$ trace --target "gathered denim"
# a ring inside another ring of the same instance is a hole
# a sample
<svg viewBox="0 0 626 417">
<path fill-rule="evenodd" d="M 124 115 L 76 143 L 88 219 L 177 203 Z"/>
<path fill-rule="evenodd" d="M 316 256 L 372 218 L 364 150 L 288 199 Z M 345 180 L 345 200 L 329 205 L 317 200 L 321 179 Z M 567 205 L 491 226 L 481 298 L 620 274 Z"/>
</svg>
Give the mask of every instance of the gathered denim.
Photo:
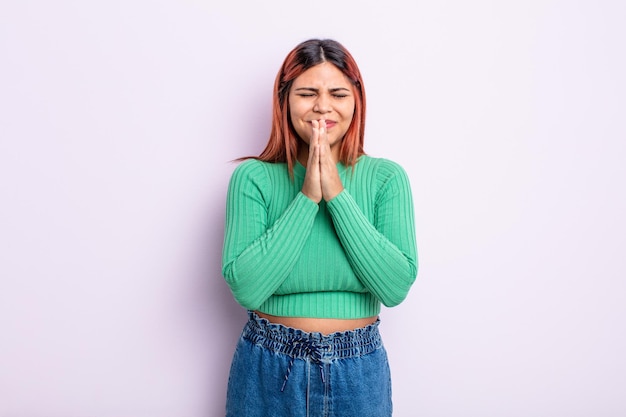
<svg viewBox="0 0 626 417">
<path fill-rule="evenodd" d="M 226 417 L 386 417 L 392 414 L 390 370 L 386 354 L 378 328 L 379 321 L 364 328 L 325 335 L 316 332 L 310 333 L 270 322 L 257 316 L 254 312 L 249 312 L 249 319 L 244 328 L 235 350 L 229 377 L 226 410 Z"/>
</svg>

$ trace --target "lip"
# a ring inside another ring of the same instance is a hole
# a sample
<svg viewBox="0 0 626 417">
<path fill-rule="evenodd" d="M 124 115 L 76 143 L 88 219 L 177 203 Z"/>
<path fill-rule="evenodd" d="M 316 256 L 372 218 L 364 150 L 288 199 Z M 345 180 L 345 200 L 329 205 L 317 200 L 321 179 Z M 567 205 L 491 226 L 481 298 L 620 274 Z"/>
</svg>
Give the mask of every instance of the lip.
<svg viewBox="0 0 626 417">
<path fill-rule="evenodd" d="M 326 128 L 329 129 L 336 125 L 337 123 L 336 121 L 332 120 L 325 120 L 326 124 Z M 308 123 L 312 125 L 312 121 L 308 121 Z"/>
</svg>

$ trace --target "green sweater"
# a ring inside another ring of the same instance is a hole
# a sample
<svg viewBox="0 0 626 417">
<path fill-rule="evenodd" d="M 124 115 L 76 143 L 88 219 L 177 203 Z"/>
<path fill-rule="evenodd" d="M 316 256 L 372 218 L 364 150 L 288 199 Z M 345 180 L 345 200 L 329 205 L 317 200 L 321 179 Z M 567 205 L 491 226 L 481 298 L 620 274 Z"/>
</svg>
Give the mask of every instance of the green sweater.
<svg viewBox="0 0 626 417">
<path fill-rule="evenodd" d="M 394 306 L 404 300 L 417 274 L 417 264 L 413 204 L 408 178 L 405 172 L 398 164 L 384 159 L 361 156 L 353 169 L 337 164 L 344 190 L 329 202 L 315 203 L 301 192 L 306 169 L 298 162 L 294 168 L 294 177 L 291 181 L 286 163 L 269 163 L 250 159 L 238 166 L 231 177 L 227 198 L 225 236 L 223 252 L 223 274 L 236 300 L 245 308 L 279 316 L 351 319 L 379 315 L 381 305 Z"/>
</svg>

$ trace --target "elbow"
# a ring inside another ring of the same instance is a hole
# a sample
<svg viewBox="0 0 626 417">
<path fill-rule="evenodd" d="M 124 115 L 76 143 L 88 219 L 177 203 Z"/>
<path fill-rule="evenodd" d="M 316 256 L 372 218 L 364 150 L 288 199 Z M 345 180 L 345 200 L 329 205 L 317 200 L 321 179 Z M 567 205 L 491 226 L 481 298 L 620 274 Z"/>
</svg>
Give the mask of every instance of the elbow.
<svg viewBox="0 0 626 417">
<path fill-rule="evenodd" d="M 239 286 L 231 282 L 228 282 L 231 292 L 236 302 L 246 309 L 251 310 L 258 310 L 265 300 L 260 297 L 259 293 L 250 289 L 249 286 Z"/>
<path fill-rule="evenodd" d="M 402 303 L 406 298 L 417 276 L 417 266 L 415 263 L 411 263 L 405 277 L 392 289 L 378 298 L 385 307 L 394 307 Z"/>
<path fill-rule="evenodd" d="M 233 295 L 238 304 L 239 304 L 243 307 L 248 310 L 258 310 L 262 304 L 262 301 L 258 300 L 257 297 L 252 297 L 247 294 L 243 294 L 233 291 Z"/>
<path fill-rule="evenodd" d="M 391 295 L 387 295 L 381 298 L 380 300 L 382 304 L 386 307 L 390 308 L 395 307 L 403 302 L 406 298 L 408 294 L 408 290 L 402 293 L 398 293 Z"/>
<path fill-rule="evenodd" d="M 397 300 L 389 301 L 391 300 L 381 300 L 381 302 L 385 307 L 390 308 L 396 307 L 398 305 L 403 301 L 405 297 L 403 299 Z"/>
<path fill-rule="evenodd" d="M 258 310 L 264 301 L 259 295 L 258 291 L 251 290 L 251 286 L 237 279 L 236 275 L 233 270 L 232 263 L 224 265 L 222 272 L 224 278 L 230 289 L 235 301 L 243 307 L 249 310 Z"/>
</svg>

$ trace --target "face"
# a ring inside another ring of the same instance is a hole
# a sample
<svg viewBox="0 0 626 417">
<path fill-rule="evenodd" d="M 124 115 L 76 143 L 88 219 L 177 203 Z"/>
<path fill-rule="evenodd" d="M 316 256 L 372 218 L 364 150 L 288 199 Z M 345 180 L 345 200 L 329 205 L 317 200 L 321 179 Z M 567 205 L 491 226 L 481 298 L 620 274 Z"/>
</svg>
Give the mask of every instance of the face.
<svg viewBox="0 0 626 417">
<path fill-rule="evenodd" d="M 353 119 L 355 104 L 354 90 L 351 81 L 336 67 L 332 63 L 325 62 L 308 69 L 293 81 L 289 94 L 290 118 L 298 136 L 308 145 L 312 134 L 312 120 L 326 120 L 328 138 L 332 150 L 338 152 L 340 144 Z"/>
</svg>

